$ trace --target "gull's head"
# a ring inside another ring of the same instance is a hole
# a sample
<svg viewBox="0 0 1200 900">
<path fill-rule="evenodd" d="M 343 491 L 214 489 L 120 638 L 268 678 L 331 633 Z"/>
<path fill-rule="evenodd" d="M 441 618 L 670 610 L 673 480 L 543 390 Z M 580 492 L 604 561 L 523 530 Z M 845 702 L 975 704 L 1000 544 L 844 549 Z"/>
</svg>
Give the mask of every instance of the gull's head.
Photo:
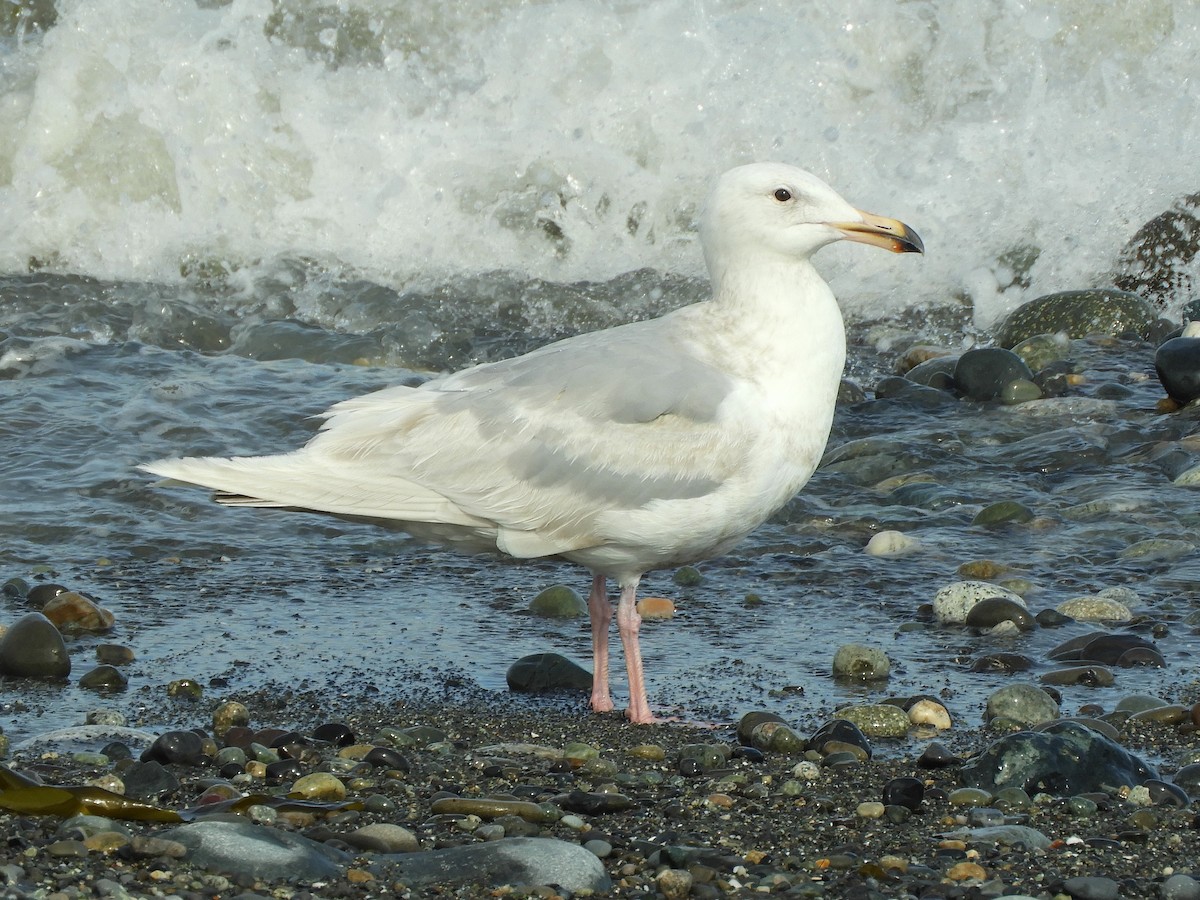
<svg viewBox="0 0 1200 900">
<path fill-rule="evenodd" d="M 857 210 L 816 176 L 798 168 L 780 163 L 758 163 L 731 169 L 720 178 L 708 199 L 701 222 L 701 236 L 710 266 L 750 251 L 760 254 L 766 250 L 804 260 L 821 247 L 841 239 L 873 244 L 895 252 L 924 252 L 920 237 L 902 222 Z"/>
</svg>

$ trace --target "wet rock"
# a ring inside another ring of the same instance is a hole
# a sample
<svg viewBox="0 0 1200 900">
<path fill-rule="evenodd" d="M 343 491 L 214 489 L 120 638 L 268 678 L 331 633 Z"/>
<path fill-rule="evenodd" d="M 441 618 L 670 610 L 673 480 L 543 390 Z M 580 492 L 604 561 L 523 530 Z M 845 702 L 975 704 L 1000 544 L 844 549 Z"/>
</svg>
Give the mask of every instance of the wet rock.
<svg viewBox="0 0 1200 900">
<path fill-rule="evenodd" d="M 1062 723 L 1043 732 L 1020 732 L 1000 738 L 960 768 L 960 778 L 964 785 L 992 790 L 1015 786 L 1031 794 L 1042 792 L 1065 796 L 1136 785 L 1158 775 L 1148 765 L 1115 742 L 1081 725 L 1074 723 Z"/>
<path fill-rule="evenodd" d="M 1104 666 L 1096 665 L 1064 668 L 1045 673 L 1039 679 L 1042 683 L 1054 685 L 1081 685 L 1099 687 L 1111 686 L 1114 682 L 1114 677 L 1112 671 Z"/>
<path fill-rule="evenodd" d="M 859 748 L 869 760 L 872 754 L 872 749 L 869 740 L 857 724 L 846 719 L 838 718 L 824 723 L 813 735 L 808 742 L 809 748 L 824 755 L 827 747 L 830 743 L 844 744 Z"/>
<path fill-rule="evenodd" d="M 512 664 L 506 674 L 509 689 L 521 693 L 540 693 L 554 691 L 590 691 L 592 686 L 592 674 L 564 656 L 554 653 L 541 653 L 525 656 Z"/>
<path fill-rule="evenodd" d="M 933 741 L 927 746 L 916 762 L 921 768 L 938 769 L 959 765 L 964 761 L 952 752 L 944 745 L 937 741 Z"/>
<path fill-rule="evenodd" d="M 839 718 L 850 722 L 859 728 L 866 736 L 876 738 L 902 738 L 907 735 L 910 724 L 907 713 L 899 707 L 889 704 L 861 704 L 844 708 L 836 712 Z"/>
<path fill-rule="evenodd" d="M 895 530 L 886 530 L 874 534 L 866 545 L 864 552 L 871 556 L 890 557 L 902 556 L 917 551 L 920 547 L 920 540 Z"/>
<path fill-rule="evenodd" d="M 1016 824 L 1000 825 L 962 829 L 947 833 L 951 837 L 958 837 L 972 844 L 988 844 L 1008 846 L 1022 846 L 1032 849 L 1044 850 L 1050 848 L 1052 841 L 1043 832 L 1028 826 Z"/>
<path fill-rule="evenodd" d="M 1166 878 L 1159 887 L 1161 900 L 1200 900 L 1200 882 L 1190 875 L 1182 873 L 1175 873 Z"/>
<path fill-rule="evenodd" d="M 243 704 L 236 701 L 226 701 L 218 706 L 214 711 L 212 716 L 213 732 L 218 738 L 223 737 L 234 727 L 246 727 L 249 722 L 249 709 Z"/>
<path fill-rule="evenodd" d="M 206 821 L 188 824 L 165 832 L 160 837 L 178 842 L 190 850 L 188 861 L 193 865 L 224 874 L 268 880 L 306 882 L 342 878 L 342 864 L 351 860 L 349 854 L 335 848 L 292 833 L 247 822 Z"/>
<path fill-rule="evenodd" d="M 96 658 L 98 663 L 115 666 L 128 665 L 134 661 L 135 655 L 130 648 L 117 644 L 98 644 L 96 648 Z"/>
<path fill-rule="evenodd" d="M 1180 198 L 1169 208 L 1141 226 L 1119 253 L 1113 283 L 1122 290 L 1134 292 L 1159 307 L 1166 307 L 1175 297 L 1192 295 L 1194 288 L 1190 264 L 1200 248 L 1200 195 L 1189 195 Z"/>
<path fill-rule="evenodd" d="M 295 781 L 289 793 L 306 799 L 330 801 L 336 801 L 344 799 L 347 795 L 347 791 L 345 783 L 331 773 L 325 772 L 315 772 L 299 778 Z"/>
<path fill-rule="evenodd" d="M 1099 596 L 1080 596 L 1063 601 L 1056 608 L 1059 613 L 1081 622 L 1129 622 L 1133 614 L 1126 605 L 1115 599 Z"/>
<path fill-rule="evenodd" d="M 969 671 L 976 672 L 996 672 L 1008 674 L 1031 670 L 1034 665 L 1033 659 L 1025 655 L 1007 652 L 998 652 L 980 657 L 973 661 Z"/>
<path fill-rule="evenodd" d="M 1188 337 L 1180 336 L 1169 340 L 1158 347 L 1155 356 L 1155 367 L 1161 384 L 1168 395 L 1180 404 L 1186 404 L 1200 397 L 1200 337 Z"/>
<path fill-rule="evenodd" d="M 442 797 L 432 802 L 430 809 L 435 814 L 475 815 L 483 819 L 495 819 L 506 816 L 517 816 L 527 821 L 537 823 L 553 821 L 553 818 L 547 810 L 538 804 L 530 801 L 491 797 Z"/>
<path fill-rule="evenodd" d="M 944 705 L 928 698 L 922 698 L 913 703 L 907 709 L 909 720 L 912 724 L 919 726 L 930 726 L 938 730 L 948 730 L 952 724 L 950 714 Z"/>
<path fill-rule="evenodd" d="M 882 795 L 882 801 L 884 805 L 898 805 L 914 811 L 919 810 L 923 801 L 925 790 L 924 782 L 920 779 L 908 775 L 890 780 L 884 787 Z"/>
<path fill-rule="evenodd" d="M 136 800 L 150 801 L 179 789 L 180 781 L 158 761 L 137 762 L 125 770 L 123 777 L 126 795 Z"/>
<path fill-rule="evenodd" d="M 1102 290 L 1082 290 L 1054 293 L 1037 298 L 1010 313 L 998 330 L 995 338 L 1001 347 L 1010 348 L 1035 335 L 1065 332 L 1070 338 L 1080 338 L 1090 334 L 1114 335 L 1130 332 L 1145 336 L 1157 318 L 1157 312 L 1137 294 L 1126 291 Z"/>
<path fill-rule="evenodd" d="M 1176 771 L 1173 778 L 1174 784 L 1184 790 L 1191 798 L 1200 799 L 1200 763 L 1193 763 L 1182 767 Z"/>
<path fill-rule="evenodd" d="M 500 840 L 457 847 L 384 857 L 397 869 L 398 879 L 410 887 L 421 887 L 428 884 L 464 884 L 496 887 L 508 884 L 523 885 L 553 885 L 571 892 L 606 891 L 612 885 L 603 866 L 595 855 L 577 844 L 551 838 L 507 838 Z"/>
<path fill-rule="evenodd" d="M 1023 632 L 1036 629 L 1036 622 L 1023 603 L 1018 603 L 1007 597 L 990 597 L 975 604 L 967 613 L 965 624 L 970 627 L 990 629 L 1005 622 L 1010 622 Z"/>
<path fill-rule="evenodd" d="M 1021 607 L 1025 606 L 1024 600 L 1016 593 L 994 584 L 981 581 L 962 581 L 949 584 L 939 590 L 933 601 L 933 613 L 939 624 L 965 624 L 970 610 L 980 601 L 991 598 L 1004 598 Z"/>
<path fill-rule="evenodd" d="M 637 601 L 637 609 L 640 616 L 645 620 L 663 620 L 672 618 L 675 613 L 675 605 L 669 598 L 648 596 L 641 598 Z"/>
<path fill-rule="evenodd" d="M 1066 360 L 1070 354 L 1071 349 L 1070 338 L 1064 333 L 1034 335 L 1009 348 L 1024 361 L 1031 371 L 1040 375 L 1049 365 Z"/>
<path fill-rule="evenodd" d="M 588 614 L 586 601 L 573 589 L 565 585 L 554 585 L 540 592 L 530 603 L 529 612 L 533 615 L 545 618 L 578 618 Z"/>
<path fill-rule="evenodd" d="M 374 747 L 362 757 L 364 761 L 376 768 L 385 768 L 407 773 L 411 768 L 409 761 L 396 749 L 388 747 Z"/>
<path fill-rule="evenodd" d="M 71 665 L 62 636 L 52 622 L 43 614 L 34 612 L 24 616 L 11 626 L 0 641 L 0 674 L 18 677 L 45 678 L 64 678 L 70 675 Z"/>
<path fill-rule="evenodd" d="M 835 653 L 832 665 L 832 674 L 836 678 L 860 681 L 879 681 L 888 679 L 891 666 L 887 655 L 881 648 L 855 644 L 849 644 L 839 647 Z"/>
<path fill-rule="evenodd" d="M 56 595 L 49 600 L 42 609 L 42 613 L 55 624 L 60 631 L 69 634 L 84 632 L 101 633 L 110 630 L 116 622 L 113 614 L 78 592 L 66 591 Z"/>
<path fill-rule="evenodd" d="M 994 692 L 987 698 L 986 713 L 988 719 L 1005 719 L 1024 725 L 1035 725 L 1052 720 L 1058 716 L 1058 705 L 1046 691 L 1036 685 L 1019 683 L 1005 686 Z"/>
<path fill-rule="evenodd" d="M 205 745 L 203 739 L 194 731 L 172 730 L 161 735 L 141 755 L 141 761 L 155 761 L 166 764 L 201 765 L 209 761 L 205 753 Z"/>
<path fill-rule="evenodd" d="M 1096 632 L 1070 639 L 1049 651 L 1049 658 L 1055 660 L 1075 660 L 1127 667 L 1138 665 L 1165 666 L 1165 661 L 1153 643 L 1133 634 Z"/>
<path fill-rule="evenodd" d="M 997 399 L 1009 384 L 1019 379 L 1032 382 L 1033 374 L 1021 358 L 1011 351 L 997 347 L 968 350 L 960 357 L 954 371 L 954 381 L 957 388 L 966 398 L 978 401 L 989 401 Z"/>
<path fill-rule="evenodd" d="M 568 793 L 555 796 L 552 802 L 562 810 L 594 816 L 623 812 L 636 806 L 635 802 L 621 793 L 591 792 L 575 790 Z"/>
<path fill-rule="evenodd" d="M 331 744 L 338 747 L 345 747 L 354 744 L 356 737 L 352 729 L 343 722 L 328 722 L 318 726 L 312 731 L 313 740 Z M 238 724 L 247 724 L 243 722 Z"/>
<path fill-rule="evenodd" d="M 27 604 L 35 609 L 40 610 L 54 597 L 68 590 L 65 586 L 51 582 L 44 582 L 29 588 L 25 596 Z"/>
<path fill-rule="evenodd" d="M 954 390 L 954 371 L 958 361 L 958 356 L 948 356 L 928 360 L 915 366 L 906 373 L 904 377 L 912 382 L 946 392 Z"/>
<path fill-rule="evenodd" d="M 117 669 L 110 665 L 101 665 L 95 667 L 83 675 L 79 682 L 80 687 L 91 690 L 106 691 L 117 691 L 124 690 L 128 685 L 128 679 Z"/>
<path fill-rule="evenodd" d="M 357 829 L 340 837 L 348 844 L 354 847 L 378 853 L 404 853 L 418 851 L 421 847 L 416 837 L 409 829 L 390 823 L 372 823 Z"/>
<path fill-rule="evenodd" d="M 1028 507 L 1016 501 L 1005 500 L 987 506 L 977 514 L 972 521 L 973 525 L 991 526 L 1012 523 L 1022 524 L 1031 521 L 1034 517 L 1034 512 Z"/>
</svg>

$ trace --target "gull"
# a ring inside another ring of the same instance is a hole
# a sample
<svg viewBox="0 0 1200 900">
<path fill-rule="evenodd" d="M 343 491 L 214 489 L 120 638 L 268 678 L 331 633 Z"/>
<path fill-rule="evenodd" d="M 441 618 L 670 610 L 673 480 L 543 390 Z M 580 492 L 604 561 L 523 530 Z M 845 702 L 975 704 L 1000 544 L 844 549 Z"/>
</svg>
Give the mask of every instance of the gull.
<svg viewBox="0 0 1200 900">
<path fill-rule="evenodd" d="M 661 316 L 561 340 L 515 358 L 471 367 L 412 387 L 396 385 L 330 407 L 317 434 L 303 447 L 277 456 L 164 459 L 140 467 L 151 474 L 216 490 L 216 500 L 229 506 L 276 507 L 380 522 L 456 550 L 505 554 L 518 559 L 558 557 L 586 566 L 593 575 L 588 601 L 594 662 L 590 708 L 601 713 L 615 709 L 609 685 L 610 578 L 619 588 L 616 618 L 627 670 L 630 722 L 657 722 L 648 701 L 639 637 L 636 589 L 645 572 L 699 562 L 726 553 L 796 494 L 813 475 L 828 439 L 845 358 L 845 332 L 839 305 L 810 261 L 816 250 L 839 240 L 855 241 L 897 252 L 924 252 L 920 237 L 902 222 L 857 210 L 816 176 L 787 164 L 759 163 L 733 168 L 718 179 L 705 205 L 699 232 L 711 283 L 710 297 Z"/>
</svg>

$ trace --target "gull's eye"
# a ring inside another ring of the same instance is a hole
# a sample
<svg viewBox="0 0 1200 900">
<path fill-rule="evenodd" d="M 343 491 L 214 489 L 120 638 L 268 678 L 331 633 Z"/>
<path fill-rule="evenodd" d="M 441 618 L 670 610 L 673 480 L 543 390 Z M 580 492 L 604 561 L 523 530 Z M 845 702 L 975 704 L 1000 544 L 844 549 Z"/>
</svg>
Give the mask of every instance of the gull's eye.
<svg viewBox="0 0 1200 900">
<path fill-rule="evenodd" d="M 792 199 L 792 195 L 790 191 L 785 188 L 777 188 L 774 193 L 774 198 L 781 203 L 786 203 Z"/>
</svg>

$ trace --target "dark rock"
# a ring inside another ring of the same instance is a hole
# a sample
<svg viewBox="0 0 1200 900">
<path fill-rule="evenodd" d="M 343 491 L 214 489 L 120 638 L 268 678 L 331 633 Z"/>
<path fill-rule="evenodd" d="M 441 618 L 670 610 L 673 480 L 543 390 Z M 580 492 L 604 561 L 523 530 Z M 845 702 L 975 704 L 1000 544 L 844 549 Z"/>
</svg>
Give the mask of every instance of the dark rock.
<svg viewBox="0 0 1200 900">
<path fill-rule="evenodd" d="M 562 690 L 573 691 L 590 691 L 592 686 L 592 674 L 564 656 L 554 653 L 540 653 L 526 656 L 513 663 L 505 674 L 509 690 L 522 693 L 539 693 Z"/>
<path fill-rule="evenodd" d="M 0 642 L 0 674 L 18 677 L 45 678 L 64 678 L 70 675 L 71 665 L 62 636 L 50 620 L 40 613 L 34 612 L 24 616 L 10 627 Z"/>
<path fill-rule="evenodd" d="M 167 731 L 158 737 L 151 746 L 141 754 L 141 761 L 155 761 L 166 764 L 201 765 L 209 761 L 204 752 L 204 741 L 196 732 L 181 730 Z"/>
<path fill-rule="evenodd" d="M 1005 652 L 998 652 L 980 657 L 973 662 L 970 668 L 971 672 L 991 672 L 1010 673 L 1028 671 L 1034 666 L 1034 661 L 1030 657 L 1020 654 Z"/>
<path fill-rule="evenodd" d="M 1106 667 L 1099 665 L 1089 665 L 1064 668 L 1045 673 L 1038 679 L 1043 683 L 1047 684 L 1060 685 L 1110 686 L 1114 683 L 1113 673 Z"/>
<path fill-rule="evenodd" d="M 960 757 L 956 756 L 944 745 L 937 741 L 933 741 L 926 748 L 916 762 L 921 768 L 937 769 L 960 765 L 963 761 Z"/>
<path fill-rule="evenodd" d="M 347 853 L 296 834 L 247 822 L 206 821 L 188 824 L 165 832 L 158 837 L 178 842 L 189 849 L 188 863 L 214 872 L 257 879 L 302 882 L 336 879 L 342 878 L 341 864 L 352 859 Z"/>
<path fill-rule="evenodd" d="M 1119 633 L 1092 632 L 1069 640 L 1052 649 L 1048 655 L 1051 660 L 1074 660 L 1129 667 L 1135 665 L 1165 666 L 1165 661 L 1153 643 L 1133 634 Z"/>
<path fill-rule="evenodd" d="M 566 794 L 556 796 L 550 801 L 563 810 L 592 816 L 624 811 L 633 808 L 636 804 L 628 797 L 619 793 L 599 793 L 574 790 Z"/>
<path fill-rule="evenodd" d="M 1190 797 L 1200 799 L 1200 763 L 1193 763 L 1182 767 L 1174 773 L 1173 781 L 1175 785 L 1185 790 Z"/>
<path fill-rule="evenodd" d="M 999 398 L 1006 386 L 1018 379 L 1032 381 L 1033 375 L 1023 360 L 1010 350 L 994 347 L 970 350 L 961 355 L 954 370 L 954 380 L 957 388 L 968 400 L 989 401 Z"/>
<path fill-rule="evenodd" d="M 378 856 L 378 860 L 392 863 L 398 879 L 410 887 L 421 887 L 430 883 L 497 887 L 504 885 L 553 885 L 570 892 L 605 891 L 612 885 L 602 864 L 591 852 L 576 844 L 549 838 L 508 838 L 496 841 L 430 851 Z"/>
<path fill-rule="evenodd" d="M 1173 399 L 1182 404 L 1186 404 L 1200 397 L 1200 338 L 1180 336 L 1169 340 L 1158 347 L 1155 356 L 1155 367 L 1160 381 L 1167 394 Z"/>
<path fill-rule="evenodd" d="M 756 728 L 763 723 L 769 723 L 787 724 L 785 719 L 775 713 L 763 711 L 753 711 L 743 715 L 738 723 L 736 732 L 739 743 L 746 746 L 752 745 L 752 737 Z"/>
<path fill-rule="evenodd" d="M 1175 784 L 1155 779 L 1150 779 L 1143 783 L 1150 793 L 1151 803 L 1156 806 L 1165 806 L 1186 809 L 1190 804 L 1190 798 L 1187 791 Z"/>
<path fill-rule="evenodd" d="M 1113 284 L 1122 290 L 1135 292 L 1162 308 L 1177 296 L 1194 294 L 1190 264 L 1200 248 L 1200 195 L 1189 195 L 1179 199 L 1168 209 L 1144 224 L 1119 253 Z"/>
<path fill-rule="evenodd" d="M 180 781 L 158 761 L 144 761 L 131 765 L 122 775 L 125 786 L 125 795 L 137 800 L 151 800 L 174 791 L 180 787 Z"/>
<path fill-rule="evenodd" d="M 922 780 L 909 776 L 905 776 L 892 779 L 883 788 L 882 801 L 886 806 L 895 805 L 914 811 L 919 809 L 923 801 L 925 788 Z"/>
<path fill-rule="evenodd" d="M 952 391 L 955 385 L 953 376 L 958 360 L 958 356 L 945 356 L 927 360 L 915 366 L 905 373 L 904 377 L 913 382 L 942 391 Z"/>
<path fill-rule="evenodd" d="M 99 665 L 83 675 L 78 683 L 82 688 L 103 691 L 117 691 L 124 690 L 128 685 L 128 679 L 117 669 L 110 665 Z"/>
<path fill-rule="evenodd" d="M 1027 303 L 1010 313 L 998 330 L 996 340 L 1001 347 L 1010 348 L 1031 336 L 1067 331 L 1070 337 L 1077 338 L 1096 333 L 1114 335 L 1131 332 L 1144 336 L 1158 317 L 1153 307 L 1137 294 L 1121 290 L 1078 290 L 1045 295 Z"/>
<path fill-rule="evenodd" d="M 376 746 L 366 753 L 363 760 L 374 767 L 391 769 L 403 772 L 409 772 L 411 768 L 409 761 L 400 752 L 393 748 Z"/>
<path fill-rule="evenodd" d="M 889 376 L 884 378 L 876 385 L 875 394 L 877 400 L 889 400 L 915 406 L 938 407 L 956 403 L 955 398 L 944 390 L 924 385 L 900 376 Z"/>
<path fill-rule="evenodd" d="M 836 401 L 839 406 L 846 405 L 852 405 L 865 402 L 867 398 L 864 390 L 856 383 L 847 379 L 843 378 L 840 382 Z"/>
<path fill-rule="evenodd" d="M 1019 502 L 1010 500 L 1003 500 L 989 505 L 979 512 L 973 519 L 972 524 L 977 525 L 990 526 L 1011 523 L 1025 523 L 1031 521 L 1034 517 L 1034 513 L 1030 508 Z"/>
<path fill-rule="evenodd" d="M 833 741 L 857 747 L 864 751 L 868 760 L 872 755 L 872 749 L 869 741 L 860 728 L 851 721 L 844 719 L 833 719 L 822 725 L 813 735 L 808 742 L 810 749 L 821 753 L 826 744 Z"/>
<path fill-rule="evenodd" d="M 345 723 L 334 722 L 321 724 L 314 729 L 312 736 L 315 740 L 332 744 L 341 747 L 348 746 L 354 743 L 356 739 L 354 732 Z"/>
<path fill-rule="evenodd" d="M 1120 884 L 1113 879 L 1101 876 L 1078 876 L 1067 879 L 1062 885 L 1067 894 L 1076 900 L 1119 900 L 1121 895 Z"/>
<path fill-rule="evenodd" d="M 307 767 L 297 759 L 281 759 L 266 765 L 266 782 L 270 785 L 277 785 L 287 783 L 301 777 L 307 773 Z"/>
<path fill-rule="evenodd" d="M 959 774 L 964 785 L 994 791 L 1006 787 L 1020 787 L 1028 793 L 1043 792 L 1064 796 L 1136 785 L 1158 775 L 1147 764 L 1113 741 L 1077 723 L 1062 722 L 1039 732 L 1023 731 L 1000 738 L 961 767 Z"/>
<path fill-rule="evenodd" d="M 1037 627 L 1033 617 L 1025 607 L 1006 597 L 992 597 L 981 600 L 970 608 L 966 617 L 965 624 L 970 627 L 990 629 L 1003 622 L 1011 622 L 1021 631 L 1032 630 Z"/>
<path fill-rule="evenodd" d="M 38 584 L 28 590 L 25 596 L 26 601 L 29 606 L 39 610 L 43 608 L 47 602 L 57 595 L 67 591 L 65 586 L 55 583 L 48 582 Z"/>
</svg>

